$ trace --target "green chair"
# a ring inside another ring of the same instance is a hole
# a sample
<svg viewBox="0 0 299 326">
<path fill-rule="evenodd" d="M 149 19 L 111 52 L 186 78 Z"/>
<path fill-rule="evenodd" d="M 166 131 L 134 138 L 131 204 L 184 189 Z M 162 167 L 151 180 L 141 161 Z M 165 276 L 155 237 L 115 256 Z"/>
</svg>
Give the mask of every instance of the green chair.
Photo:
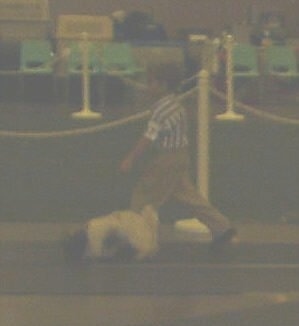
<svg viewBox="0 0 299 326">
<path fill-rule="evenodd" d="M 143 69 L 137 65 L 134 57 L 132 51 L 130 44 L 125 42 L 121 43 L 108 43 L 104 44 L 103 49 L 101 55 L 101 60 L 103 68 L 103 72 L 108 75 L 119 76 L 132 76 L 144 72 L 144 69 Z"/>
<path fill-rule="evenodd" d="M 145 69 L 137 65 L 133 53 L 132 48 L 130 44 L 125 42 L 112 42 L 103 44 L 101 55 L 101 61 L 103 69 L 103 75 L 101 89 L 102 97 L 101 95 L 102 102 L 102 106 L 105 106 L 106 99 L 107 77 L 120 78 L 120 79 L 125 78 L 138 78 L 143 75 L 144 77 Z"/>
<path fill-rule="evenodd" d="M 298 72 L 296 56 L 294 51 L 291 47 L 287 46 L 269 46 L 265 51 L 265 74 L 271 76 L 275 77 L 294 78 L 298 77 Z"/>
<path fill-rule="evenodd" d="M 80 42 L 72 42 L 70 45 L 70 54 L 68 60 L 68 74 L 71 75 L 81 75 L 83 66 L 82 63 L 82 51 L 81 47 Z M 102 70 L 99 58 L 98 49 L 96 45 L 96 44 L 89 42 L 88 45 L 88 68 L 89 72 L 91 75 L 95 75 L 100 74 Z"/>
<path fill-rule="evenodd" d="M 258 62 L 258 58 L 256 49 L 253 45 L 243 43 L 239 43 L 234 45 L 232 54 L 233 58 L 233 77 L 243 77 L 247 78 L 258 77 L 259 75 Z"/>
<path fill-rule="evenodd" d="M 46 40 L 39 40 L 25 40 L 21 42 L 20 49 L 20 72 L 19 70 L 21 81 L 21 94 L 24 95 L 25 91 L 25 78 L 29 76 L 45 76 L 50 78 L 53 86 L 53 92 L 55 95 L 55 84 L 56 86 L 54 71 L 53 73 L 54 59 L 54 54 L 52 50 L 51 43 Z"/>
<path fill-rule="evenodd" d="M 53 53 L 50 42 L 45 40 L 26 40 L 21 42 L 21 54 L 20 58 L 21 64 L 21 69 L 22 73 L 37 74 L 48 73 L 52 73 L 53 69 Z"/>
</svg>

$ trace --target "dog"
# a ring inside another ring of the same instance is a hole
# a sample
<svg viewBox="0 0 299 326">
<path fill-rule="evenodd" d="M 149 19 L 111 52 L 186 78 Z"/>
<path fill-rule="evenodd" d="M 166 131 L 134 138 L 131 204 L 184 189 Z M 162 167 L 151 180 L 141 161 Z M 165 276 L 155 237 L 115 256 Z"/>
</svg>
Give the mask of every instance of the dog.
<svg viewBox="0 0 299 326">
<path fill-rule="evenodd" d="M 140 214 L 129 210 L 115 211 L 107 215 L 93 218 L 89 220 L 83 228 L 70 235 L 64 242 L 64 253 L 67 260 L 75 261 L 87 259 L 109 259 L 118 257 L 129 258 L 139 261 L 152 257 L 158 250 L 158 231 L 159 221 L 157 211 L 149 205 L 144 207 Z"/>
</svg>

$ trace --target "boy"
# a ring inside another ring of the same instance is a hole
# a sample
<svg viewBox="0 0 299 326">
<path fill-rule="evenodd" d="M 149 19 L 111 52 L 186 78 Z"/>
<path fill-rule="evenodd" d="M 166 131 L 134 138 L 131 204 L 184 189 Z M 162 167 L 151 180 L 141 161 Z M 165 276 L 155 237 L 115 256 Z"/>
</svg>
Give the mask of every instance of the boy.
<svg viewBox="0 0 299 326">
<path fill-rule="evenodd" d="M 133 148 L 126 156 L 120 164 L 120 169 L 123 173 L 127 173 L 133 168 L 135 163 L 145 152 L 148 148 L 152 147 L 155 153 L 147 164 L 134 189 L 131 201 L 131 209 L 138 212 L 146 205 L 151 204 L 158 210 L 161 205 L 173 198 L 182 203 L 186 204 L 192 208 L 192 213 L 203 223 L 210 229 L 212 236 L 212 242 L 211 247 L 216 250 L 225 244 L 230 243 L 236 234 L 236 230 L 231 225 L 230 220 L 209 204 L 196 190 L 190 179 L 189 170 L 190 163 L 188 149 L 188 143 L 187 118 L 185 110 L 176 98 L 175 93 L 179 86 L 181 81 L 181 77 L 180 70 L 175 65 L 169 64 L 162 64 L 152 67 L 148 72 L 148 83 L 150 94 L 161 99 L 154 106 L 145 132 Z"/>
</svg>

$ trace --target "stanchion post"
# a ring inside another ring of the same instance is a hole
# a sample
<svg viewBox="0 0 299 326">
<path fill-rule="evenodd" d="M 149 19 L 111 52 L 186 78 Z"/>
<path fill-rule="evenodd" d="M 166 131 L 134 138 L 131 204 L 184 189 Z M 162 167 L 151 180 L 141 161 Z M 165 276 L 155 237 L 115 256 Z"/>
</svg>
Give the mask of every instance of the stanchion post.
<svg viewBox="0 0 299 326">
<path fill-rule="evenodd" d="M 233 66 L 233 52 L 234 40 L 232 35 L 227 35 L 225 40 L 226 56 L 226 112 L 222 114 L 217 115 L 215 119 L 222 120 L 232 120 L 239 121 L 244 119 L 244 116 L 235 112 L 234 109 L 234 89 Z"/>
<path fill-rule="evenodd" d="M 92 111 L 90 107 L 90 82 L 89 59 L 89 46 L 88 35 L 85 31 L 83 34 L 82 32 L 82 41 L 80 49 L 82 55 L 82 103 L 83 107 L 82 107 L 81 111 L 73 113 L 72 116 L 73 118 L 86 119 L 97 119 L 102 118 L 101 113 Z"/>
<path fill-rule="evenodd" d="M 198 100 L 197 123 L 197 188 L 198 190 L 208 201 L 209 197 L 209 179 L 210 175 L 209 168 L 209 160 L 210 130 L 209 126 L 210 122 L 209 103 L 209 74 L 207 70 L 201 70 L 199 74 L 199 78 L 198 83 L 199 87 L 198 92 Z"/>
</svg>

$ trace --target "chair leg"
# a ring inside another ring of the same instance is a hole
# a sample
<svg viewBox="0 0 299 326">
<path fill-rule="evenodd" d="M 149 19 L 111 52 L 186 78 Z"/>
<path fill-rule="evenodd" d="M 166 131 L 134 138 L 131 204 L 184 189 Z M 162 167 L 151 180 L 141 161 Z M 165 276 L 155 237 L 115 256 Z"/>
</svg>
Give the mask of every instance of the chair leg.
<svg viewBox="0 0 299 326">
<path fill-rule="evenodd" d="M 57 76 L 57 75 L 53 77 L 53 85 L 52 83 L 53 89 L 53 98 L 54 96 L 53 104 L 58 105 L 65 105 L 66 103 L 66 83 L 64 79 L 66 78 L 59 76 Z"/>
<path fill-rule="evenodd" d="M 58 96 L 57 81 L 55 74 L 53 77 L 52 75 L 52 81 L 53 97 L 53 101 L 54 105 L 57 105 L 58 101 Z"/>
<path fill-rule="evenodd" d="M 56 79 L 55 84 L 56 84 L 55 88 L 56 98 L 58 99 L 59 103 L 62 103 L 62 105 L 68 107 L 69 105 L 69 80 L 68 76 L 61 76 L 54 78 Z"/>
<path fill-rule="evenodd" d="M 18 77 L 18 97 L 21 103 L 22 102 L 25 100 L 25 76 L 24 74 L 20 74 Z"/>
<path fill-rule="evenodd" d="M 100 108 L 103 109 L 105 108 L 106 104 L 106 78 L 107 78 L 105 74 L 104 74 L 100 77 L 99 84 L 100 100 Z"/>
</svg>

